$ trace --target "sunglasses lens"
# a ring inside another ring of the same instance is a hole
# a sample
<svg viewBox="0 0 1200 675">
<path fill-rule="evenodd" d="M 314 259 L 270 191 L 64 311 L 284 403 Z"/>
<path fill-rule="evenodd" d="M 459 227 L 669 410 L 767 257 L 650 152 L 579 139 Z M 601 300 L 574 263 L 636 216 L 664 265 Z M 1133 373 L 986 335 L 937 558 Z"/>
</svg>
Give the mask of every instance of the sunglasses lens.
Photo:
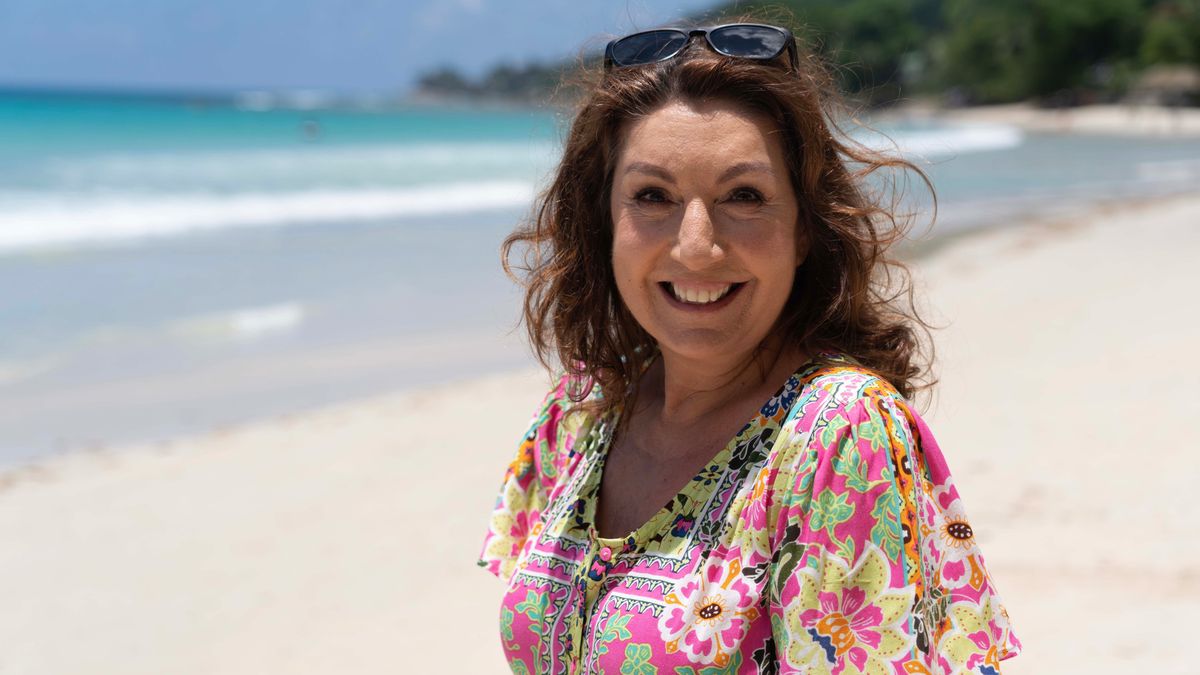
<svg viewBox="0 0 1200 675">
<path fill-rule="evenodd" d="M 688 36 L 680 31 L 666 30 L 658 30 L 631 35 L 617 41 L 612 48 L 612 57 L 617 66 L 627 66 L 654 63 L 673 56 L 683 48 L 688 40 Z"/>
<path fill-rule="evenodd" d="M 741 25 L 732 25 L 716 29 L 709 33 L 709 42 L 715 50 L 727 56 L 757 59 L 768 59 L 776 57 L 785 49 L 788 39 L 787 34 L 778 29 L 765 26 Z"/>
</svg>

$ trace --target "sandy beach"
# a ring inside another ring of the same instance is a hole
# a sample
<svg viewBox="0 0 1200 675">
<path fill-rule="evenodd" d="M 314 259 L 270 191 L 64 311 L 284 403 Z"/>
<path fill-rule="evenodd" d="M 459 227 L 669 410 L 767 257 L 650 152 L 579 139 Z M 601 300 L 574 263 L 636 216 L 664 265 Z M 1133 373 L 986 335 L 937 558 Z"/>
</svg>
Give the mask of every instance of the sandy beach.
<svg viewBox="0 0 1200 675">
<path fill-rule="evenodd" d="M 473 565 L 503 468 L 549 380 L 532 369 L 367 400 L 164 444 L 85 452 L 59 457 L 0 475 L 0 673 L 27 674 L 504 673 L 495 621 L 502 584 Z M 1006 664 L 1005 673 L 1190 673 L 1192 621 L 1200 609 L 1200 548 L 1194 535 L 1200 507 L 1189 495 L 1200 458 L 1186 424 L 1200 415 L 1200 366 L 1188 356 L 1200 341 L 1200 200 L 1200 195 L 1101 208 L 1063 220 L 1032 221 L 960 237 L 913 263 L 937 335 L 940 384 L 926 415 L 948 459 L 993 575 L 1026 649 Z"/>
<path fill-rule="evenodd" d="M 955 108 L 946 108 L 915 102 L 897 106 L 881 115 L 882 119 L 933 120 L 972 124 L 1011 125 L 1030 132 L 1064 133 L 1111 136 L 1174 138 L 1192 138 L 1200 136 L 1200 109 L 1128 103 L 1090 105 L 1065 108 L 1042 108 L 1029 103 L 1000 104 Z"/>
</svg>

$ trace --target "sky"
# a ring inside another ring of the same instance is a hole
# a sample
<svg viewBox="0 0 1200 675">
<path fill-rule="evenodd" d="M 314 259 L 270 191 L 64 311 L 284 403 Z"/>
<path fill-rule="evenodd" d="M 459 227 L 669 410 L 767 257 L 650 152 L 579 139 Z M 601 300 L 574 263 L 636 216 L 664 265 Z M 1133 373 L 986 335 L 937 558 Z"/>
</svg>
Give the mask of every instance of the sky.
<svg viewBox="0 0 1200 675">
<path fill-rule="evenodd" d="M 29 87 L 183 91 L 289 90 L 312 89 L 340 92 L 403 92 L 411 87 L 422 72 L 448 65 L 474 77 L 502 61 L 514 64 L 573 56 L 585 45 L 600 49 L 609 37 L 662 24 L 683 14 L 713 7 L 712 0 L 65 0 L 0 0 L 0 87 Z"/>
</svg>

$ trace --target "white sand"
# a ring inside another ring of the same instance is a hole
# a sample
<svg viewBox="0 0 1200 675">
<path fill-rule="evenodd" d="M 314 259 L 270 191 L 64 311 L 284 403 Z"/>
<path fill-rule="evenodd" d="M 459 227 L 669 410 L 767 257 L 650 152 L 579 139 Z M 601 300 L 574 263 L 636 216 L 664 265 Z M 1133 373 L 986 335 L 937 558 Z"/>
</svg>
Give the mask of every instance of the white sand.
<svg viewBox="0 0 1200 675">
<path fill-rule="evenodd" d="M 1056 109 L 1041 108 L 1027 103 L 1004 104 L 948 109 L 916 103 L 902 106 L 883 114 L 883 118 L 921 119 L 936 118 L 940 120 L 979 124 L 999 124 L 1016 126 L 1029 131 L 1119 136 L 1174 138 L 1200 136 L 1200 108 L 1187 108 L 1132 104 L 1105 104 Z"/>
<path fill-rule="evenodd" d="M 501 584 L 473 564 L 504 466 L 548 382 L 532 371 L 486 378 L 466 388 L 451 386 L 386 397 L 163 446 L 71 455 L 2 477 L 0 494 L 0 673 L 28 674 L 503 673 L 496 624 Z M 1124 207 L 1066 223 L 1033 223 L 959 240 L 918 264 L 935 315 L 950 326 L 939 334 L 942 382 L 929 420 L 950 462 L 989 564 L 1027 651 L 1005 668 L 1008 673 L 1190 673 L 1192 623 L 1200 610 L 1200 550 L 1195 535 L 1200 506 L 1190 496 L 1200 459 L 1192 424 L 1200 415 L 1200 366 L 1191 354 L 1200 340 L 1200 197 Z"/>
</svg>

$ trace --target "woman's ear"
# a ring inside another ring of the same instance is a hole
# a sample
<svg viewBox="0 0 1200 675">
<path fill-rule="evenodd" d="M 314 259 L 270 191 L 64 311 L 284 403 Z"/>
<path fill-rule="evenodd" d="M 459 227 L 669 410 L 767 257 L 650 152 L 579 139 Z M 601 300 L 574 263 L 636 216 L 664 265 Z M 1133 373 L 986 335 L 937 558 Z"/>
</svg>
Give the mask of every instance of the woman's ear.
<svg viewBox="0 0 1200 675">
<path fill-rule="evenodd" d="M 806 260 L 810 250 L 811 244 L 807 228 L 804 227 L 802 223 L 797 227 L 796 244 L 796 267 L 801 266 Z"/>
</svg>

